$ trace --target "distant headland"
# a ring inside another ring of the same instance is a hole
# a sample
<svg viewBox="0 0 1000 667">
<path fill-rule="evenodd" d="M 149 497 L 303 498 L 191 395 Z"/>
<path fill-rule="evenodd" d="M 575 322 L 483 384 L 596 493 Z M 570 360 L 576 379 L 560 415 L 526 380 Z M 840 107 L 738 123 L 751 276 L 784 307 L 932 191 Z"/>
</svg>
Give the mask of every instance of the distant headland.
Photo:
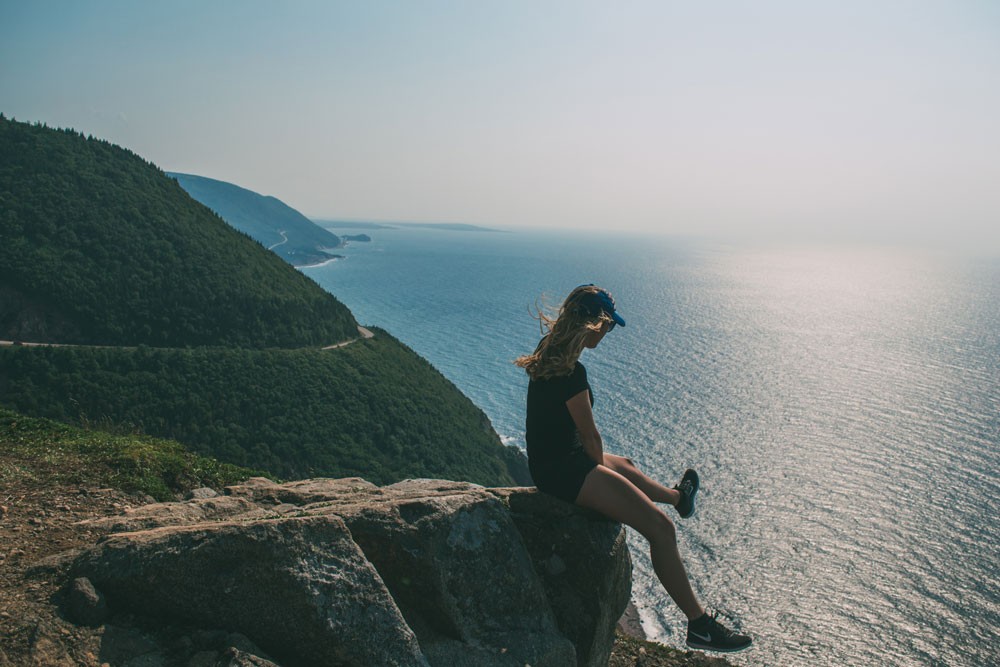
<svg viewBox="0 0 1000 667">
<path fill-rule="evenodd" d="M 202 176 L 172 172 L 167 172 L 190 196 L 212 210 L 231 226 L 250 236 L 294 266 L 301 267 L 321 264 L 343 257 L 330 251 L 343 246 L 343 241 L 333 233 L 316 225 L 298 211 L 276 198 L 263 195 L 230 183 Z"/>
<path fill-rule="evenodd" d="M 475 232 L 510 233 L 503 230 L 463 223 L 437 223 L 415 222 L 378 222 L 343 220 L 329 220 L 313 219 L 313 222 L 321 227 L 328 229 L 390 229 L 404 227 L 415 227 L 433 229 L 445 231 Z"/>
</svg>

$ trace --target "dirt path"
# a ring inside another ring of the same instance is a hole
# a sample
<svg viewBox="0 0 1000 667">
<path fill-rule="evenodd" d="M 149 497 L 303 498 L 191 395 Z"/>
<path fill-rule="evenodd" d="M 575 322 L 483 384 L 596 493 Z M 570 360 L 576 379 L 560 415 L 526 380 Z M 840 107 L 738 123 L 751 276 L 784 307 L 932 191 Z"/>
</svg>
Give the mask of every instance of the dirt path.
<svg viewBox="0 0 1000 667">
<path fill-rule="evenodd" d="M 82 665 L 98 667 L 107 661 L 100 659 L 103 629 L 80 627 L 65 620 L 58 610 L 55 601 L 63 580 L 49 573 L 31 574 L 31 567 L 44 558 L 72 549 L 91 545 L 107 531 L 82 527 L 78 521 L 114 515 L 146 501 L 111 489 L 102 489 L 87 485 L 69 486 L 48 484 L 43 481 L 11 475 L 6 477 L 0 499 L 0 665 Z"/>
</svg>

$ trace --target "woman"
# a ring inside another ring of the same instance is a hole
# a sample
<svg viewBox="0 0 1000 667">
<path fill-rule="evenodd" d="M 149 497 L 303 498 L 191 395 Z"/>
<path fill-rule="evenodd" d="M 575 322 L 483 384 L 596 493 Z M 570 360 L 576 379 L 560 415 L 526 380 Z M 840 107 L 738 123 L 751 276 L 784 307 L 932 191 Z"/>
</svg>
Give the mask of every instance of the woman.
<svg viewBox="0 0 1000 667">
<path fill-rule="evenodd" d="M 688 618 L 687 645 L 698 649 L 731 652 L 748 648 L 752 638 L 732 632 L 704 610 L 692 589 L 678 551 L 674 525 L 656 503 L 672 504 L 683 519 L 693 515 L 699 482 L 695 470 L 687 470 L 679 484 L 671 490 L 646 476 L 627 458 L 605 453 L 592 411 L 594 401 L 585 368 L 578 360 L 585 347 L 593 350 L 616 325 L 625 326 L 625 320 L 616 312 L 614 300 L 607 291 L 593 285 L 580 285 L 569 294 L 554 320 L 539 312 L 540 319 L 547 331 L 533 353 L 519 358 L 514 362 L 526 370 L 530 378 L 527 403 L 526 438 L 530 472 L 539 490 L 583 507 L 593 509 L 640 532 L 648 540 L 653 567 L 665 590 Z"/>
</svg>

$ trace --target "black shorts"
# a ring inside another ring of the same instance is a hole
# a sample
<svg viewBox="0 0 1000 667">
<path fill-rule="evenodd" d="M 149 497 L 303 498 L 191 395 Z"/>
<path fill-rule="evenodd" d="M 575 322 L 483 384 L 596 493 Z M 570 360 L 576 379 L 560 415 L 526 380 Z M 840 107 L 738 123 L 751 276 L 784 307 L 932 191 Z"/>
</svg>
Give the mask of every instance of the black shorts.
<svg viewBox="0 0 1000 667">
<path fill-rule="evenodd" d="M 529 469 L 535 484 L 540 491 L 557 497 L 570 503 L 574 503 L 581 489 L 587 475 L 598 465 L 580 446 L 558 459 L 540 464 L 536 464 L 529 456 Z"/>
</svg>

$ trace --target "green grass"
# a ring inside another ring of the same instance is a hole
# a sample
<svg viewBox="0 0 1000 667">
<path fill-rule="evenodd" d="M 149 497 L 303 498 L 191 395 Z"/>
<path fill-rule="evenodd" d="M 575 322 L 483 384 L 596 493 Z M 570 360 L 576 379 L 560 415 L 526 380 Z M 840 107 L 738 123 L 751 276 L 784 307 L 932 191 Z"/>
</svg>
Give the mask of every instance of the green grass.
<svg viewBox="0 0 1000 667">
<path fill-rule="evenodd" d="M 177 493 L 203 486 L 218 488 L 242 481 L 251 476 L 268 476 L 267 473 L 220 462 L 214 459 L 193 454 L 174 441 L 139 435 L 76 428 L 51 420 L 28 417 L 0 407 L 0 487 L 18 479 L 44 483 L 83 484 L 114 488 L 131 493 L 144 493 L 162 501 L 174 499 Z"/>
<path fill-rule="evenodd" d="M 616 631 L 614 650 L 607 667 L 732 667 L 732 663 L 721 657 L 707 655 L 701 652 L 680 650 L 658 643 L 635 638 Z"/>
</svg>

